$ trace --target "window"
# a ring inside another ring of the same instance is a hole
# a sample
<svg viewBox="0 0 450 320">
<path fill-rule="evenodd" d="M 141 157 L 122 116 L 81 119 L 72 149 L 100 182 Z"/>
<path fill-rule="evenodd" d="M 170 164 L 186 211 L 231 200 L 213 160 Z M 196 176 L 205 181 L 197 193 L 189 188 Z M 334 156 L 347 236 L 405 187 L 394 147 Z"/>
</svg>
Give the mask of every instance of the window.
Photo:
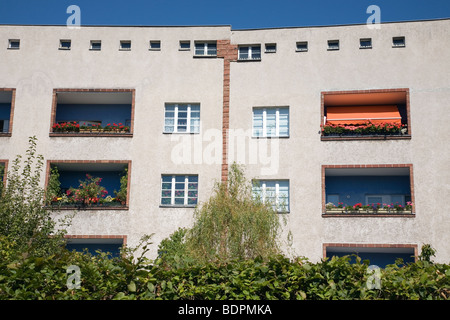
<svg viewBox="0 0 450 320">
<path fill-rule="evenodd" d="M 20 47 L 20 40 L 16 39 L 9 39 L 8 44 L 8 49 L 19 49 Z"/>
<path fill-rule="evenodd" d="M 328 50 L 339 50 L 339 40 L 328 40 Z"/>
<path fill-rule="evenodd" d="M 393 37 L 393 47 L 405 47 L 405 37 Z"/>
<path fill-rule="evenodd" d="M 299 52 L 304 52 L 308 51 L 308 42 L 306 41 L 300 41 L 302 42 L 297 42 L 296 45 L 296 51 Z"/>
<path fill-rule="evenodd" d="M 250 46 L 239 46 L 238 51 L 238 60 L 261 60 L 261 46 L 259 45 L 252 45 Z"/>
<path fill-rule="evenodd" d="M 363 38 L 365 39 L 360 39 L 360 49 L 371 49 L 372 47 L 372 39 L 370 38 Z"/>
<path fill-rule="evenodd" d="M 185 41 L 180 41 L 179 46 L 179 50 L 182 51 L 189 51 L 190 49 L 190 41 L 188 40 L 183 40 Z"/>
<path fill-rule="evenodd" d="M 0 88 L 0 137 L 11 136 L 13 123 L 15 93 L 15 89 L 7 88 Z"/>
<path fill-rule="evenodd" d="M 150 42 L 150 49 L 148 50 L 152 50 L 157 51 L 161 50 L 161 42 L 158 40 L 153 40 L 151 41 Z"/>
<path fill-rule="evenodd" d="M 217 54 L 217 43 L 215 42 L 195 42 L 195 51 L 194 55 L 197 56 L 216 56 Z"/>
<path fill-rule="evenodd" d="M 253 108 L 253 137 L 289 137 L 289 108 L 285 107 L 259 108 Z"/>
<path fill-rule="evenodd" d="M 95 51 L 100 51 L 101 49 L 101 40 L 91 40 L 90 43 L 90 50 Z"/>
<path fill-rule="evenodd" d="M 380 203 L 381 204 L 394 205 L 396 204 L 404 206 L 406 205 L 405 199 L 410 200 L 410 196 L 408 195 L 404 195 L 384 194 L 382 195 L 366 195 L 366 203 L 367 205 Z"/>
<path fill-rule="evenodd" d="M 161 206 L 193 206 L 197 205 L 198 195 L 198 175 L 162 175 L 161 184 Z"/>
<path fill-rule="evenodd" d="M 261 180 L 255 182 L 253 186 L 253 197 L 263 202 L 271 205 L 273 209 L 279 212 L 289 212 L 289 180 Z"/>
<path fill-rule="evenodd" d="M 131 49 L 131 41 L 127 40 L 121 40 L 120 42 L 120 46 L 119 50 L 126 51 L 132 50 Z"/>
<path fill-rule="evenodd" d="M 60 40 L 60 44 L 59 49 L 62 50 L 70 50 L 71 48 L 71 40 Z"/>
<path fill-rule="evenodd" d="M 275 53 L 277 49 L 276 43 L 269 43 L 265 44 L 265 53 Z"/>
<path fill-rule="evenodd" d="M 200 133 L 200 104 L 166 104 L 165 109 L 165 118 L 164 133 Z"/>
</svg>

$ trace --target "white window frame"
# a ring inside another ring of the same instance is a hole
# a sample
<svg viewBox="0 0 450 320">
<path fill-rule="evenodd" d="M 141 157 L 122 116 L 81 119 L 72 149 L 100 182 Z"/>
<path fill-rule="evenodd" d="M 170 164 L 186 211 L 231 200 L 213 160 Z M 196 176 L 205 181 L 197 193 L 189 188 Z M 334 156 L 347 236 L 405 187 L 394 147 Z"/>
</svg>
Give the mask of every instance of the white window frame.
<svg viewBox="0 0 450 320">
<path fill-rule="evenodd" d="M 189 40 L 180 40 L 179 43 L 179 51 L 190 51 L 191 49 L 191 41 Z M 183 44 L 188 46 L 184 47 L 182 46 Z"/>
<path fill-rule="evenodd" d="M 149 45 L 149 50 L 152 51 L 161 51 L 161 41 L 159 40 L 150 40 Z M 157 43 L 158 47 L 154 47 L 154 45 L 156 45 Z"/>
<path fill-rule="evenodd" d="M 21 49 L 20 48 L 20 39 L 9 39 L 8 42 L 8 49 L 15 50 Z M 13 47 L 12 44 L 13 43 L 18 43 L 18 46 L 17 47 Z"/>
<path fill-rule="evenodd" d="M 257 61 L 261 60 L 261 45 L 259 44 L 254 44 L 252 45 L 240 45 L 238 48 L 238 60 L 243 61 Z M 254 58 L 253 55 L 253 48 L 255 47 L 259 47 L 260 58 Z M 248 48 L 248 58 L 241 58 L 241 49 L 244 48 Z"/>
<path fill-rule="evenodd" d="M 131 40 L 120 40 L 119 50 L 122 51 L 131 51 Z M 123 45 L 125 44 L 129 44 L 129 48 L 124 48 Z"/>
<path fill-rule="evenodd" d="M 176 206 L 189 207 L 193 207 L 197 206 L 198 202 L 198 183 L 199 185 L 198 179 L 198 175 L 192 174 L 193 175 L 175 175 L 165 174 L 161 176 L 161 196 L 160 205 L 163 206 Z M 181 177 L 179 176 L 183 177 L 184 176 L 184 203 L 182 204 L 175 204 L 175 190 L 176 192 L 175 186 L 177 182 L 176 181 L 176 177 Z M 188 196 L 189 188 L 188 190 L 189 182 L 189 177 L 197 177 L 197 187 L 196 192 L 197 190 L 196 204 L 188 204 Z M 170 198 L 171 202 L 170 204 L 163 204 L 162 202 L 163 196 L 162 198 L 163 183 L 169 183 L 167 182 L 163 182 L 163 177 L 171 177 L 171 194 Z"/>
<path fill-rule="evenodd" d="M 194 44 L 194 56 L 197 57 L 216 57 L 217 55 L 217 42 L 215 41 L 195 41 Z M 215 54 L 208 54 L 208 46 L 212 44 L 214 44 L 216 48 L 215 50 Z M 198 54 L 197 51 L 197 45 L 201 45 L 199 44 L 203 44 L 203 54 Z"/>
<path fill-rule="evenodd" d="M 328 43 L 328 47 L 327 50 L 331 51 L 335 51 L 340 50 L 340 41 L 338 40 L 328 40 L 327 45 Z"/>
<path fill-rule="evenodd" d="M 71 50 L 72 44 L 70 39 L 60 39 L 59 45 L 59 49 L 62 50 Z M 69 43 L 69 46 L 68 47 L 61 45 L 66 42 L 67 42 Z"/>
<path fill-rule="evenodd" d="M 198 103 L 166 103 L 165 106 L 164 112 L 166 112 L 166 108 L 169 106 L 174 106 L 174 120 L 173 131 L 166 131 L 165 129 L 166 125 L 165 120 L 166 122 L 166 116 L 164 116 L 164 123 L 163 132 L 166 133 L 174 133 L 199 134 L 201 130 L 201 126 L 200 117 L 199 115 L 199 127 L 198 132 L 192 131 L 191 133 L 191 107 L 194 106 L 198 106 L 199 108 L 199 114 L 200 112 L 200 104 Z M 187 105 L 186 131 L 178 131 L 178 108 L 180 105 L 183 106 Z"/>
<path fill-rule="evenodd" d="M 369 197 L 380 197 L 382 198 L 382 202 L 379 202 L 383 205 L 384 204 L 388 205 L 393 204 L 392 198 L 393 196 L 402 198 L 402 202 L 400 203 L 399 204 L 403 206 L 406 204 L 405 199 L 405 195 L 403 194 L 367 194 L 365 197 L 366 205 L 373 204 L 373 202 L 370 202 L 368 201 Z"/>
<path fill-rule="evenodd" d="M 101 40 L 91 40 L 90 43 L 90 50 L 93 51 L 101 51 Z M 99 47 L 98 48 L 94 48 L 93 45 L 95 44 L 99 44 Z"/>
<path fill-rule="evenodd" d="M 308 41 L 300 41 L 296 42 L 296 52 L 307 52 L 308 50 Z M 306 47 L 302 48 L 298 47 L 301 45 L 303 45 Z"/>
<path fill-rule="evenodd" d="M 360 47 L 358 48 L 363 49 L 372 49 L 372 38 L 360 38 Z M 362 45 L 362 42 L 370 42 L 370 44 L 368 45 Z"/>
<path fill-rule="evenodd" d="M 392 47 L 395 48 L 402 48 L 406 47 L 406 38 L 403 36 L 399 36 L 397 37 L 393 37 L 392 40 Z M 403 42 L 400 44 L 395 44 L 396 39 L 397 40 L 401 40 Z"/>
<path fill-rule="evenodd" d="M 252 111 L 252 136 L 256 138 L 279 137 L 289 137 L 290 131 L 290 124 L 289 107 L 254 107 Z M 275 134 L 273 135 L 267 135 L 267 110 L 269 109 L 273 110 L 274 108 L 276 111 L 275 126 L 276 124 L 275 130 Z M 288 112 L 288 134 L 286 135 L 280 135 L 280 109 L 286 109 Z M 255 135 L 255 110 L 262 110 L 263 112 L 263 131 L 262 136 L 259 136 Z"/>
<path fill-rule="evenodd" d="M 290 211 L 290 184 L 288 179 L 281 179 L 279 180 L 259 180 L 254 182 L 259 188 L 261 193 L 256 196 L 261 196 L 260 200 L 264 203 L 266 202 L 266 193 L 267 195 L 266 188 L 267 182 L 275 182 L 275 204 L 271 204 L 276 207 L 276 211 L 279 212 L 286 212 L 286 213 Z M 279 198 L 280 194 L 280 182 L 286 182 L 287 180 L 288 190 L 288 203 L 287 207 L 283 208 L 280 208 L 280 202 Z M 255 194 L 253 191 L 253 196 L 255 196 Z"/>
<path fill-rule="evenodd" d="M 277 51 L 277 44 L 275 43 L 266 43 L 265 46 L 265 53 L 276 53 Z M 273 49 L 269 49 L 268 47 L 273 47 Z"/>
</svg>

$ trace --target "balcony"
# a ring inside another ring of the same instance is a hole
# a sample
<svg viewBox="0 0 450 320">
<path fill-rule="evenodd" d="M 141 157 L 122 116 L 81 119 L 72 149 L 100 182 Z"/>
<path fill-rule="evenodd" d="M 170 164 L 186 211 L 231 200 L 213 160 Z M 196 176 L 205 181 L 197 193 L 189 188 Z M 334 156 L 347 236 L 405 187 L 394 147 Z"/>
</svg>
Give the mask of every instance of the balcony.
<svg viewBox="0 0 450 320">
<path fill-rule="evenodd" d="M 414 217 L 412 167 L 411 165 L 381 166 L 382 165 L 367 166 L 364 165 L 360 166 L 323 166 L 323 179 L 324 183 L 323 196 L 324 200 L 323 207 L 323 217 Z"/>
<path fill-rule="evenodd" d="M 104 137 L 132 137 L 133 133 L 134 93 L 134 89 L 55 89 L 54 92 L 52 112 L 52 125 L 50 131 L 50 136 L 55 137 L 93 137 L 97 136 Z"/>
<path fill-rule="evenodd" d="M 100 252 L 108 253 L 112 257 L 119 257 L 121 248 L 126 244 L 127 237 L 122 235 L 112 236 L 93 235 L 85 236 L 73 236 L 68 235 L 70 236 L 66 236 L 66 249 L 70 251 L 84 252 L 86 251 L 92 255 L 96 255 Z"/>
<path fill-rule="evenodd" d="M 385 90 L 379 90 L 324 92 L 322 94 L 322 111 L 323 121 L 321 124 L 321 141 L 334 140 L 359 140 L 363 139 L 370 140 L 411 139 L 411 132 L 409 116 L 409 89 L 387 89 Z"/>
<path fill-rule="evenodd" d="M 12 132 L 12 125 L 15 95 L 15 89 L 10 89 L 0 88 L 0 137 L 10 137 Z"/>
<path fill-rule="evenodd" d="M 128 209 L 129 195 L 129 172 L 131 163 L 127 161 L 72 161 L 49 161 L 48 166 L 48 173 L 46 187 L 47 191 L 46 204 L 48 208 L 53 209 L 101 210 L 109 210 L 113 209 L 124 210 Z"/>
</svg>

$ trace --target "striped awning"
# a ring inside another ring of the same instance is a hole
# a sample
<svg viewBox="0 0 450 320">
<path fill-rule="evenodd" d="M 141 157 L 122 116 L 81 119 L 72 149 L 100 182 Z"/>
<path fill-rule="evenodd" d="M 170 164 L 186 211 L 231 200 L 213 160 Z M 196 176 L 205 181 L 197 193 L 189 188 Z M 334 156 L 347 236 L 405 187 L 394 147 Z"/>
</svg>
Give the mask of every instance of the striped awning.
<svg viewBox="0 0 450 320">
<path fill-rule="evenodd" d="M 330 124 L 365 124 L 369 119 L 372 123 L 377 124 L 384 123 L 401 124 L 401 117 L 396 105 L 384 105 L 380 106 L 350 106 L 328 107 L 327 108 L 326 122 Z"/>
</svg>

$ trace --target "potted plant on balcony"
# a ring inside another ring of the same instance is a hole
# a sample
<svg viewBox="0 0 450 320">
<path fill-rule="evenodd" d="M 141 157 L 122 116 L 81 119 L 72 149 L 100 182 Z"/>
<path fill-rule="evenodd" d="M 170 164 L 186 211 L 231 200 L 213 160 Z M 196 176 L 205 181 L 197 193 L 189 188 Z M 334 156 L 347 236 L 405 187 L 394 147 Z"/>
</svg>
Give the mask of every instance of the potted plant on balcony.
<svg viewBox="0 0 450 320">
<path fill-rule="evenodd" d="M 127 191 L 128 185 L 128 170 L 129 169 L 125 168 L 123 174 L 123 175 L 120 180 L 120 190 L 118 191 L 114 190 L 115 196 L 115 201 L 121 202 L 119 203 L 122 205 L 126 205 L 127 199 L 128 189 Z"/>
<path fill-rule="evenodd" d="M 80 184 L 78 188 L 71 187 L 67 192 L 67 196 L 73 197 L 74 202 L 82 205 L 83 206 L 91 206 L 101 204 L 108 193 L 108 192 L 104 187 L 100 185 L 102 178 L 98 177 L 94 177 L 89 174 L 86 174 L 86 179 L 83 181 L 80 180 Z"/>
</svg>

